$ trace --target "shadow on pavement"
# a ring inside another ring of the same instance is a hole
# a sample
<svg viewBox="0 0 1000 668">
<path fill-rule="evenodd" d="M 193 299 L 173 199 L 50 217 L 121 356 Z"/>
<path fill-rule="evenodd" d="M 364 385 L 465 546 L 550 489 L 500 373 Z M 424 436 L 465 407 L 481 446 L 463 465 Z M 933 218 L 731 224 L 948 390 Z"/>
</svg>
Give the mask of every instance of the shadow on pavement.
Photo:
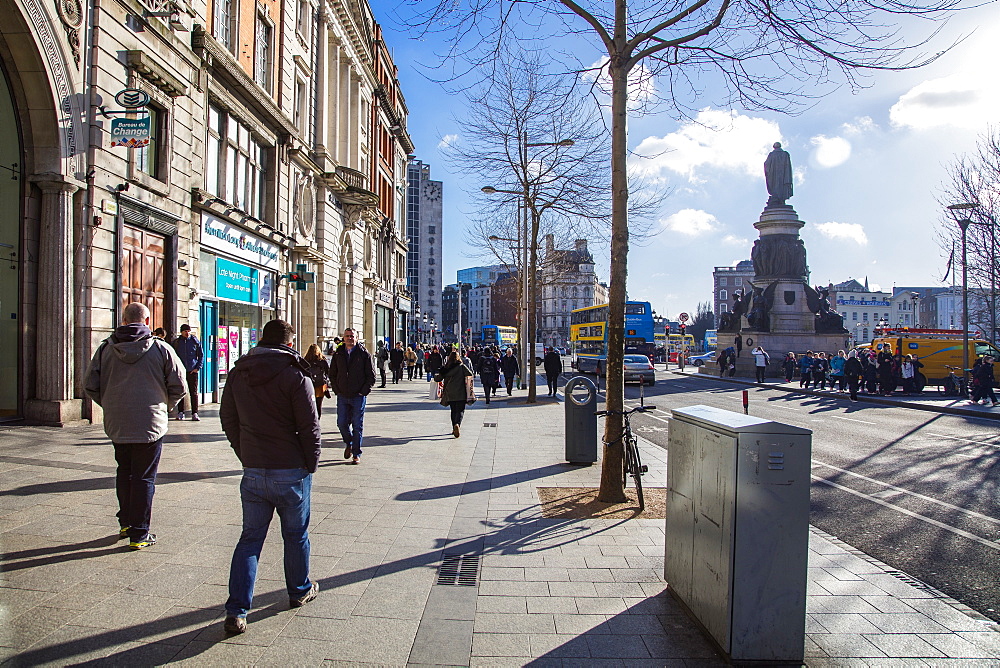
<svg viewBox="0 0 1000 668">
<path fill-rule="evenodd" d="M 440 499 L 480 492 L 516 484 L 575 470 L 571 464 L 555 464 L 501 476 L 408 491 L 397 495 L 393 500 L 402 501 L 414 501 Z"/>
<path fill-rule="evenodd" d="M 115 475 L 112 470 L 105 477 L 39 483 L 18 487 L 10 490 L 0 491 L 0 496 L 31 496 L 41 494 L 50 494 L 115 489 Z M 219 478 L 242 476 L 242 469 L 237 471 L 185 472 L 174 472 L 158 473 L 156 481 L 158 485 L 163 484 L 191 482 Z"/>
</svg>

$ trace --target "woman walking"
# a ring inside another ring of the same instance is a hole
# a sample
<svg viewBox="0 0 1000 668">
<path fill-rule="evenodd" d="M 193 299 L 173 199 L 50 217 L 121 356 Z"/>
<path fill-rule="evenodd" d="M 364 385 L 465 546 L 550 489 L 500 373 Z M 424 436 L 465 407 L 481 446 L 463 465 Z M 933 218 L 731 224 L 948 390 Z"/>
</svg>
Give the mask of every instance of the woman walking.
<svg viewBox="0 0 1000 668">
<path fill-rule="evenodd" d="M 405 353 L 405 360 L 407 372 L 407 380 L 412 382 L 414 374 L 417 356 L 411 347 L 407 346 Z"/>
<path fill-rule="evenodd" d="M 455 438 L 460 437 L 460 427 L 468 401 L 466 378 L 471 377 L 473 372 L 463 363 L 458 351 L 452 351 L 449 355 L 447 362 L 434 376 L 434 380 L 443 383 L 441 403 L 450 407 L 451 411 L 452 433 Z"/>
<path fill-rule="evenodd" d="M 796 357 L 794 352 L 789 352 L 782 362 L 782 367 L 786 383 L 790 383 L 792 381 L 797 365 Z"/>
<path fill-rule="evenodd" d="M 850 395 L 851 401 L 856 402 L 858 389 L 864 374 L 864 369 L 861 362 L 858 358 L 856 350 L 852 350 L 848 355 L 844 365 L 844 377 L 846 378 Z"/>
<path fill-rule="evenodd" d="M 309 365 L 308 372 L 314 386 L 317 415 L 321 414 L 323 399 L 329 395 L 329 377 L 330 367 L 326 358 L 322 353 L 318 344 L 311 344 L 304 357 L 305 362 Z"/>
</svg>

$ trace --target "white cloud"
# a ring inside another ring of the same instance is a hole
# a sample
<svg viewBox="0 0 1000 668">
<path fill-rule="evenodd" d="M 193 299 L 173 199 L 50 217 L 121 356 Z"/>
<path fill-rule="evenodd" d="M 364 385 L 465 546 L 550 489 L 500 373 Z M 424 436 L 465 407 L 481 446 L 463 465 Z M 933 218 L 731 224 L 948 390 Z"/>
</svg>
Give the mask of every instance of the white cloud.
<svg viewBox="0 0 1000 668">
<path fill-rule="evenodd" d="M 457 142 L 458 138 L 458 134 L 447 134 L 442 137 L 437 147 L 440 150 L 445 150 L 451 147 Z"/>
<path fill-rule="evenodd" d="M 821 168 L 830 168 L 838 166 L 847 161 L 851 154 L 851 143 L 842 137 L 827 137 L 823 135 L 816 135 L 810 139 L 810 143 L 815 147 L 810 157 L 811 161 Z"/>
<path fill-rule="evenodd" d="M 890 110 L 890 119 L 894 127 L 921 130 L 942 126 L 952 126 L 969 129 L 980 129 L 996 119 L 996 110 L 1000 103 L 1000 90 L 996 87 L 992 76 L 976 76 L 964 72 L 950 76 L 924 81 L 903 94 Z"/>
<path fill-rule="evenodd" d="M 703 182 L 703 177 L 699 174 L 706 169 L 715 168 L 737 172 L 760 179 L 762 175 L 764 160 L 773 143 L 781 140 L 781 132 L 777 123 L 763 119 L 742 115 L 737 112 L 707 108 L 699 112 L 695 121 L 683 124 L 677 131 L 662 137 L 650 136 L 641 141 L 634 151 L 639 156 L 631 160 L 633 168 L 651 177 L 662 177 L 667 171 L 679 174 L 694 182 Z"/>
<path fill-rule="evenodd" d="M 843 134 L 850 136 L 856 136 L 875 131 L 878 127 L 870 116 L 857 117 L 853 123 L 844 123 L 842 126 Z"/>
<path fill-rule="evenodd" d="M 637 67 L 633 68 L 628 75 L 628 100 L 627 105 L 629 109 L 639 109 L 654 97 L 656 93 L 656 81 L 650 70 L 641 62 Z M 583 73 L 583 80 L 589 82 L 597 81 L 597 87 L 604 96 L 611 96 L 612 84 L 606 66 L 610 58 L 605 56 L 592 64 L 588 70 Z"/>
<path fill-rule="evenodd" d="M 860 245 L 867 245 L 868 239 L 862 225 L 854 223 L 825 222 L 816 226 L 821 235 L 831 239 L 839 239 L 852 241 Z"/>
<path fill-rule="evenodd" d="M 719 221 L 710 213 L 694 209 L 683 209 L 661 221 L 664 230 L 675 232 L 693 237 L 708 233 L 717 229 Z"/>
<path fill-rule="evenodd" d="M 746 238 L 742 238 L 729 234 L 731 235 L 726 235 L 721 239 L 721 243 L 726 245 L 739 246 L 745 246 L 750 244 L 750 240 Z"/>
</svg>

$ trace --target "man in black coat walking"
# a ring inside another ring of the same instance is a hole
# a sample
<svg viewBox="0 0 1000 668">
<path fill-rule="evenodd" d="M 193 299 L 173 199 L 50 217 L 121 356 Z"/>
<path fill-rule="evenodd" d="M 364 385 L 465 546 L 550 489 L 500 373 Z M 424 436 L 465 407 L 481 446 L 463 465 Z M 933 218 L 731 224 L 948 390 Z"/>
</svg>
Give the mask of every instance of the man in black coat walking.
<svg viewBox="0 0 1000 668">
<path fill-rule="evenodd" d="M 563 371 L 563 364 L 560 355 L 554 349 L 550 347 L 543 359 L 543 364 L 549 391 L 547 396 L 555 396 L 559 378 Z"/>
<path fill-rule="evenodd" d="M 251 606 L 259 558 L 274 511 L 279 515 L 284 546 L 284 575 L 290 607 L 300 607 L 317 597 L 319 585 L 309 578 L 310 545 L 308 531 L 311 503 L 311 483 L 321 454 L 321 432 L 314 396 L 314 385 L 307 371 L 309 366 L 290 345 L 294 335 L 291 325 L 281 320 L 273 320 L 265 324 L 260 343 L 238 361 L 229 375 L 221 400 L 220 417 L 222 427 L 244 470 L 240 488 L 243 511 L 243 529 L 232 558 L 224 629 L 230 635 L 246 631 L 246 617 Z"/>
<path fill-rule="evenodd" d="M 520 375 L 520 371 L 519 362 L 513 348 L 508 348 L 506 353 L 501 360 L 501 366 L 505 381 L 508 396 L 512 395 L 512 390 L 514 383 L 515 377 Z"/>
<path fill-rule="evenodd" d="M 364 347 L 357 343 L 355 329 L 346 328 L 343 335 L 343 343 L 335 352 L 332 359 L 330 375 L 332 388 L 337 397 L 338 427 L 346 445 L 344 455 L 345 460 L 353 458 L 352 464 L 359 464 L 362 451 L 363 426 L 366 398 L 375 383 L 375 375 L 372 357 Z"/>
<path fill-rule="evenodd" d="M 389 367 L 392 373 L 392 380 L 393 384 L 397 384 L 401 380 L 405 354 L 401 343 L 397 342 L 394 347 L 389 353 Z"/>
</svg>

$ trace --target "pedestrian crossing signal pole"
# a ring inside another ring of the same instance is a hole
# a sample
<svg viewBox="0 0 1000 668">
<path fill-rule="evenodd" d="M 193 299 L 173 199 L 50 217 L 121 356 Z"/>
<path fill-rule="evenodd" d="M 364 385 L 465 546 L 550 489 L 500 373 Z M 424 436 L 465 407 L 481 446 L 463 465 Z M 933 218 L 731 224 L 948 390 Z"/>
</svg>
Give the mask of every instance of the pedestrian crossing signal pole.
<svg viewBox="0 0 1000 668">
<path fill-rule="evenodd" d="M 748 390 L 742 390 L 742 401 L 744 410 L 744 414 L 748 414 L 748 402 L 749 404 Z"/>
</svg>

